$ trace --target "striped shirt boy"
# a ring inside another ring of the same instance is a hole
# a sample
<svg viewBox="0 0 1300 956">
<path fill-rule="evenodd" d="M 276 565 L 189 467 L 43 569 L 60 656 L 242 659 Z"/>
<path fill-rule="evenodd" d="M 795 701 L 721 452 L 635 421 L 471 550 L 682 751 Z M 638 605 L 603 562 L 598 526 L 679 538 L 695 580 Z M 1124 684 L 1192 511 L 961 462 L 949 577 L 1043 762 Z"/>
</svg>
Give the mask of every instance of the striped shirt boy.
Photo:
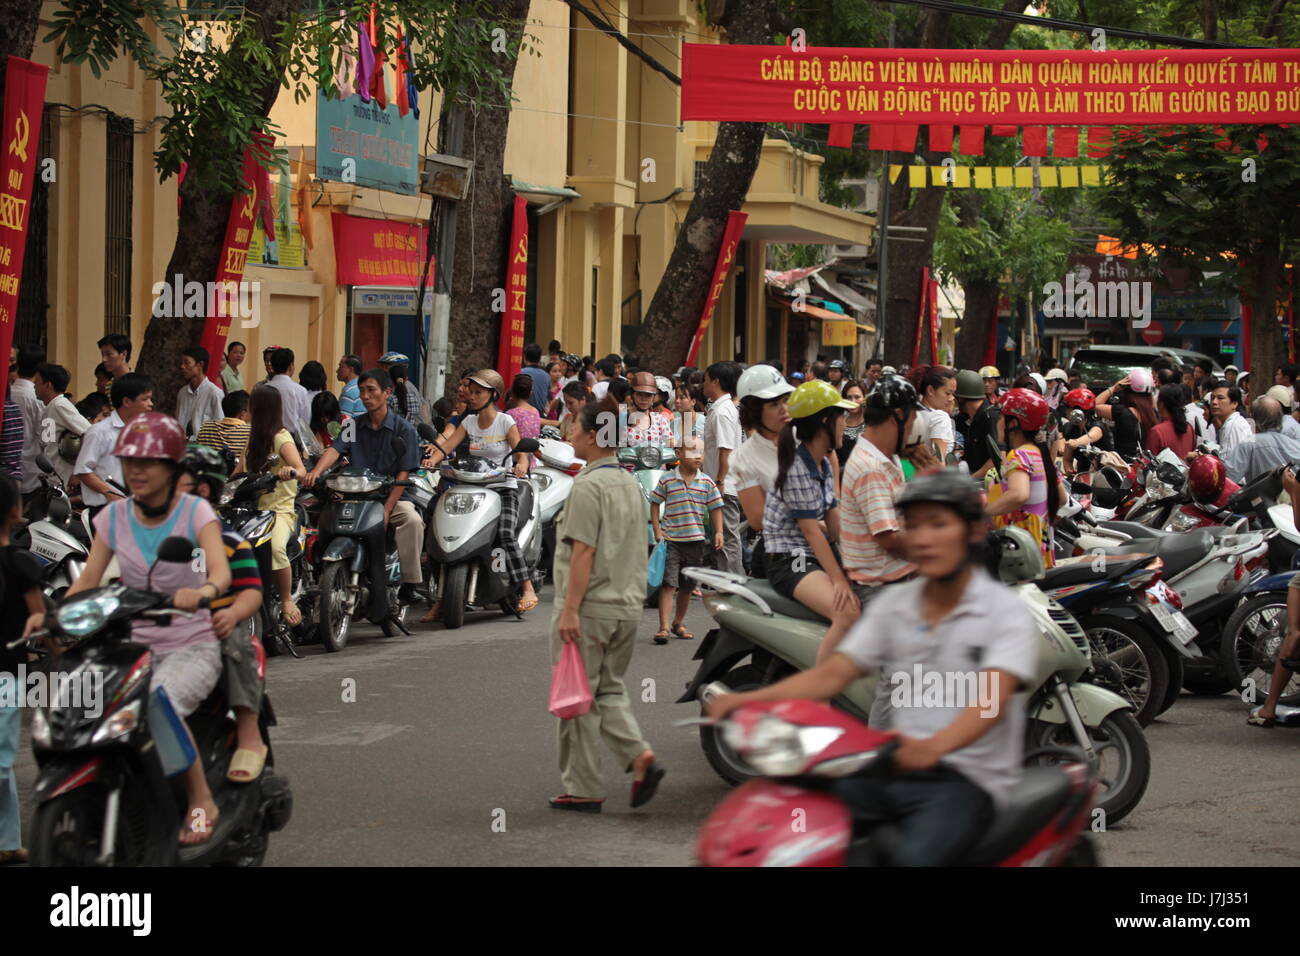
<svg viewBox="0 0 1300 956">
<path fill-rule="evenodd" d="M 707 541 L 706 526 L 709 512 L 723 506 L 723 499 L 714 480 L 701 470 L 688 480 L 677 469 L 663 475 L 649 497 L 650 502 L 661 506 L 659 525 L 663 537 L 670 542 Z"/>
<path fill-rule="evenodd" d="M 232 605 L 239 592 L 250 589 L 262 590 L 262 583 L 254 549 L 248 541 L 222 521 L 222 538 L 232 578 L 228 591 L 210 602 L 210 609 L 214 611 Z"/>
<path fill-rule="evenodd" d="M 868 439 L 858 441 L 844 466 L 840 510 L 842 563 L 851 581 L 864 584 L 879 585 L 899 580 L 914 572 L 916 566 L 892 555 L 873 539 L 877 534 L 902 531 L 894 504 L 906 485 L 898 457 L 888 457 Z"/>
</svg>

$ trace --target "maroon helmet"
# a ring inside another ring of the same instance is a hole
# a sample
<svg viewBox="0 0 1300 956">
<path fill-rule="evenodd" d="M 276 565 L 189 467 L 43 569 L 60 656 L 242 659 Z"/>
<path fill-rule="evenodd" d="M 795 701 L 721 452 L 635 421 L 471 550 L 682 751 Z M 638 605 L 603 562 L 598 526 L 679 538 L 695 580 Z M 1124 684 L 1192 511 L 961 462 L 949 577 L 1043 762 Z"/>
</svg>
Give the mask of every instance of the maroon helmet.
<svg viewBox="0 0 1300 956">
<path fill-rule="evenodd" d="M 160 412 L 145 412 L 133 418 L 122 429 L 113 451 L 115 457 L 127 459 L 165 459 L 180 463 L 186 457 L 187 441 L 184 431 L 173 418 Z"/>
<path fill-rule="evenodd" d="M 1094 410 L 1096 403 L 1095 394 L 1087 388 L 1081 387 L 1069 391 L 1064 397 L 1065 405 L 1087 411 Z"/>
<path fill-rule="evenodd" d="M 1187 481 L 1189 491 L 1193 499 L 1199 503 L 1215 502 L 1225 487 L 1226 469 L 1221 460 L 1213 455 L 1200 455 L 1189 464 Z"/>
</svg>

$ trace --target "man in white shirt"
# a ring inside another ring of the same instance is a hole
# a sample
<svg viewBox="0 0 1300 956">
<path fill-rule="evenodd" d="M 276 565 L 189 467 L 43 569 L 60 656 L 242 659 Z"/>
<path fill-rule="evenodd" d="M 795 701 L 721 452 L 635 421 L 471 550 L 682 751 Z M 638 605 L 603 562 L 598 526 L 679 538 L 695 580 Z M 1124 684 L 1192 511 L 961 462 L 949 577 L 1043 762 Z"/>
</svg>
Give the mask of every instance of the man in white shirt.
<svg viewBox="0 0 1300 956">
<path fill-rule="evenodd" d="M 307 390 L 291 377 L 295 368 L 295 359 L 293 351 L 284 347 L 274 351 L 269 358 L 273 374 L 268 384 L 278 389 L 281 393 L 283 409 L 283 424 L 290 432 L 300 436 L 309 435 L 310 407 Z"/>
<path fill-rule="evenodd" d="M 1300 423 L 1294 416 L 1290 390 L 1283 386 L 1273 385 L 1265 394 L 1279 403 L 1282 409 L 1281 433 L 1291 438 L 1300 439 Z"/>
<path fill-rule="evenodd" d="M 205 348 L 195 346 L 183 350 L 180 368 L 186 382 L 178 393 L 176 418 L 189 438 L 195 437 L 205 422 L 223 419 L 222 400 L 224 392 L 207 377 L 209 354 Z"/>
<path fill-rule="evenodd" d="M 93 517 L 107 504 L 122 497 L 123 479 L 119 460 L 113 453 L 120 433 L 127 423 L 139 414 L 152 410 L 152 383 L 145 376 L 135 373 L 126 373 L 113 382 L 111 394 L 114 410 L 109 417 L 91 426 L 83 436 L 82 447 L 73 471 L 82 483 L 82 497 Z M 117 484 L 117 488 L 108 485 L 109 479 Z"/>
<path fill-rule="evenodd" d="M 1248 446 L 1255 437 L 1251 422 L 1238 412 L 1242 399 L 1240 388 L 1217 382 L 1210 394 L 1211 437 L 1219 444 L 1219 456 L 1224 464 L 1229 476 L 1235 480 L 1244 473 L 1249 450 Z"/>
<path fill-rule="evenodd" d="M 603 400 L 608 390 L 609 384 L 617 375 L 617 367 L 612 359 L 606 358 L 595 363 L 595 369 L 596 381 L 592 388 L 593 398 L 597 401 Z"/>
<path fill-rule="evenodd" d="M 43 440 L 43 452 L 67 488 L 73 475 L 73 462 L 66 459 L 59 452 L 59 443 L 67 435 L 81 436 L 90 428 L 90 424 L 77 410 L 73 402 L 64 394 L 70 381 L 70 373 L 62 366 L 46 363 L 41 365 L 34 380 L 35 389 L 38 397 L 45 405 L 41 426 L 41 436 Z"/>
<path fill-rule="evenodd" d="M 736 476 L 730 469 L 730 455 L 741 446 L 743 438 L 738 411 L 732 398 L 741 372 L 736 362 L 713 363 L 706 369 L 703 390 L 710 402 L 704 426 L 704 471 L 712 478 L 723 494 L 724 547 L 721 554 L 725 569 L 735 574 L 744 575 L 740 527 L 741 514 Z"/>
<path fill-rule="evenodd" d="M 34 460 L 43 451 L 41 425 L 44 414 L 44 404 L 37 396 L 33 380 L 39 367 L 45 360 L 45 349 L 38 345 L 26 344 L 13 349 L 14 354 L 11 358 L 11 367 L 16 369 L 17 376 L 10 388 L 10 399 L 18 406 L 23 420 L 24 436 L 20 463 L 21 471 L 20 490 L 26 500 L 24 504 L 30 504 L 32 499 L 26 499 L 39 489 L 39 472 Z"/>
</svg>

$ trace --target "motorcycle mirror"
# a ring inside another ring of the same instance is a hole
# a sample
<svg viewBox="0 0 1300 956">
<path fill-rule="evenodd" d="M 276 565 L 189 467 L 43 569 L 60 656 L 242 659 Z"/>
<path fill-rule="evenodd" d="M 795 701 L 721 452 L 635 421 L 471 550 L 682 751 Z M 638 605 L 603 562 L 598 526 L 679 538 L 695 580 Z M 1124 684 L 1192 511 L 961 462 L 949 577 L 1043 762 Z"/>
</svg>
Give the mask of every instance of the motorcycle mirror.
<svg viewBox="0 0 1300 956">
<path fill-rule="evenodd" d="M 52 474 L 54 471 L 53 465 L 44 454 L 38 454 L 35 459 L 35 463 L 39 470 L 45 474 Z"/>
<path fill-rule="evenodd" d="M 187 563 L 193 558 L 194 545 L 189 539 L 178 536 L 169 536 L 160 544 L 157 553 L 157 561 L 171 563 Z"/>
<path fill-rule="evenodd" d="M 513 453 L 535 453 L 540 450 L 540 445 L 536 438 L 522 438 L 519 442 L 513 449 Z"/>
<path fill-rule="evenodd" d="M 437 441 L 438 433 L 434 428 L 427 423 L 420 423 L 417 427 L 417 434 L 424 440 L 430 442 Z"/>
</svg>

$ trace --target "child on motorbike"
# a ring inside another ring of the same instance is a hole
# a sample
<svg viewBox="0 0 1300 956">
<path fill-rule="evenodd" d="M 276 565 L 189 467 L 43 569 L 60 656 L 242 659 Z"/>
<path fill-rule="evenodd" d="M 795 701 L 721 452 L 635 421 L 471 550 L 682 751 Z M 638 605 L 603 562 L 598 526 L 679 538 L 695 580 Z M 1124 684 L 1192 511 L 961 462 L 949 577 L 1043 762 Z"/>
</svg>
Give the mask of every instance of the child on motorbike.
<svg viewBox="0 0 1300 956">
<path fill-rule="evenodd" d="M 150 647 L 153 653 L 152 687 L 163 687 L 177 715 L 186 719 L 215 688 L 222 669 L 220 648 L 209 612 L 198 605 L 217 598 L 230 587 L 231 576 L 222 539 L 220 519 L 206 501 L 178 491 L 177 484 L 187 445 L 185 434 L 177 422 L 163 413 L 147 412 L 136 416 L 122 429 L 113 452 L 121 462 L 127 489 L 133 496 L 110 503 L 95 517 L 95 537 L 83 572 L 67 591 L 68 599 L 98 586 L 112 558 L 117 557 L 123 585 L 172 595 L 172 606 L 193 616 L 176 616 L 166 626 L 144 619 L 132 624 L 132 640 Z M 189 806 L 179 842 L 188 845 L 206 843 L 220 817 L 199 758 L 184 773 Z M 172 535 L 187 538 L 202 550 L 201 559 L 183 563 L 155 562 L 160 544 Z"/>
<path fill-rule="evenodd" d="M 1008 450 L 1000 468 L 1001 482 L 990 486 L 988 512 L 997 527 L 1018 526 L 1029 532 L 1038 544 L 1047 568 L 1055 565 L 1051 520 L 1060 507 L 1062 498 L 1055 466 L 1048 450 L 1045 430 L 1050 411 L 1042 395 L 1025 388 L 1013 388 L 1002 397 L 998 427 L 999 437 Z"/>
<path fill-rule="evenodd" d="M 856 818 L 868 825 L 893 821 L 900 839 L 886 850 L 893 865 L 928 866 L 952 864 L 980 839 L 1020 778 L 1025 724 L 1022 684 L 1036 676 L 1038 633 L 1032 617 L 1012 591 L 994 580 L 975 560 L 987 532 L 978 484 L 953 469 L 918 476 L 898 498 L 905 547 L 920 576 L 884 590 L 831 655 L 811 669 L 762 689 L 718 696 L 707 703 L 708 715 L 720 719 L 743 704 L 798 698 L 828 700 L 880 666 L 893 675 L 892 722 L 901 739 L 893 758 L 893 776 L 873 778 L 847 778 L 834 789 L 851 807 Z M 986 673 L 987 699 L 969 700 L 960 692 Z M 902 680 L 924 672 L 927 690 L 924 698 L 907 691 Z M 930 685 L 941 685 L 942 701 L 930 700 Z"/>
<path fill-rule="evenodd" d="M 227 702 L 236 715 L 238 746 L 227 773 L 227 779 L 235 783 L 249 783 L 260 776 L 267 752 L 258 723 L 264 679 L 264 651 L 250 624 L 262 605 L 262 584 L 255 553 L 250 543 L 222 519 L 222 539 L 232 578 L 229 589 L 209 604 L 214 632 L 221 642 L 223 677 Z M 228 476 L 226 462 L 217 450 L 201 444 L 189 444 L 177 483 L 178 491 L 197 495 L 217 507 Z"/>
</svg>

